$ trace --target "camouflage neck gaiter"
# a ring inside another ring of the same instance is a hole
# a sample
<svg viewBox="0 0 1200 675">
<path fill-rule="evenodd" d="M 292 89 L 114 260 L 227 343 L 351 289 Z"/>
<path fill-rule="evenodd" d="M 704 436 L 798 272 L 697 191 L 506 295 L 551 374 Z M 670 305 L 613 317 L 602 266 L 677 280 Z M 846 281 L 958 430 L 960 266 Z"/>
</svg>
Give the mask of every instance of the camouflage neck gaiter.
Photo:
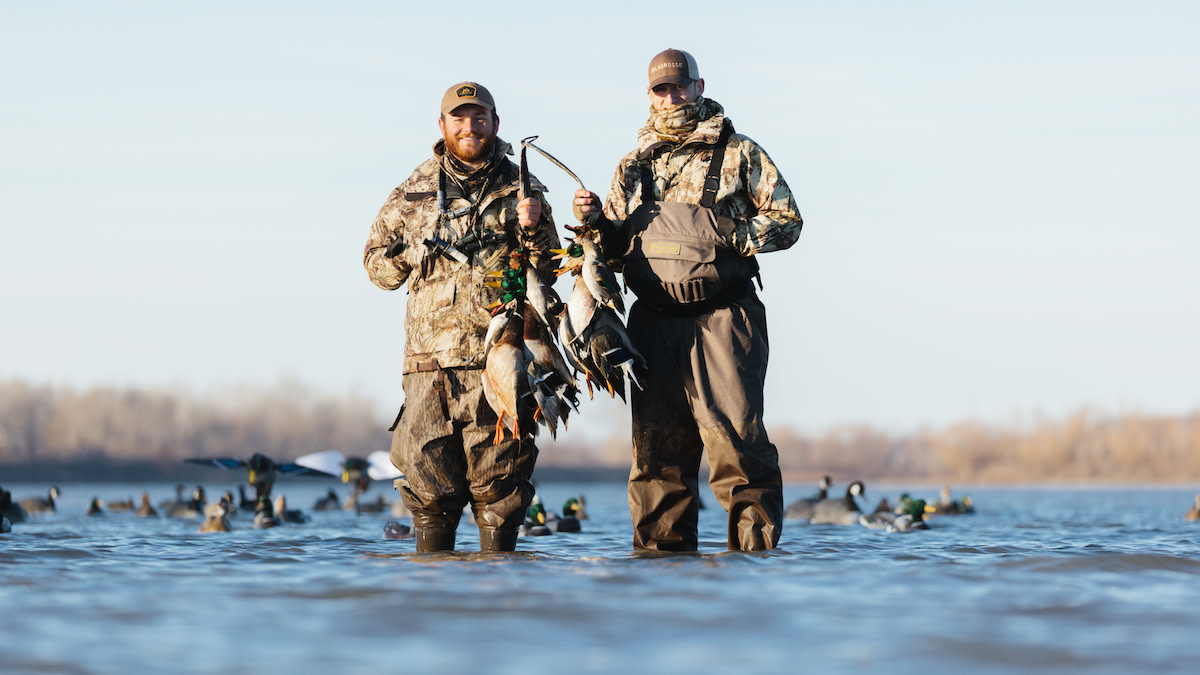
<svg viewBox="0 0 1200 675">
<path fill-rule="evenodd" d="M 721 110 L 719 105 L 709 99 L 701 97 L 692 102 L 661 110 L 651 107 L 649 125 L 657 135 L 666 140 L 676 143 L 681 143 L 689 137 L 696 129 L 700 122 L 709 118 Z"/>
<path fill-rule="evenodd" d="M 493 141 L 490 155 L 484 165 L 476 169 L 468 166 L 448 151 L 442 152 L 442 165 L 447 174 L 462 187 L 464 192 L 476 199 L 483 195 L 475 195 L 489 185 L 492 177 L 496 174 L 504 154 L 504 145 L 497 137 Z"/>
</svg>

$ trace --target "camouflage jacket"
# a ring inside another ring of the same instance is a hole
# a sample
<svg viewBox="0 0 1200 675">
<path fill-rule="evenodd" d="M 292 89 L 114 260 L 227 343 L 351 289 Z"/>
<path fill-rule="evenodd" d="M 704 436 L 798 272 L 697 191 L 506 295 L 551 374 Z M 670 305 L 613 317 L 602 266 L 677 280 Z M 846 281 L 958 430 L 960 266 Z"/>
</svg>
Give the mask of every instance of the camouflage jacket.
<svg viewBox="0 0 1200 675">
<path fill-rule="evenodd" d="M 722 168 L 720 185 L 713 208 L 715 215 L 733 219 L 736 223 L 731 242 L 741 255 L 746 256 L 789 248 L 799 237 L 803 222 L 791 191 L 776 167 L 761 146 L 745 136 L 735 133 L 728 140 Z M 603 211 L 619 232 L 622 222 L 641 205 L 641 163 L 649 163 L 653 175 L 656 200 L 699 204 L 712 153 L 726 119 L 720 105 L 710 101 L 716 113 L 699 123 L 695 131 L 679 144 L 662 139 L 648 123 L 638 133 L 638 148 L 622 158 L 615 172 Z M 606 255 L 619 256 L 608 244 L 610 238 L 605 237 Z"/>
<path fill-rule="evenodd" d="M 541 218 L 536 228 L 520 228 L 517 212 L 519 182 L 518 167 L 504 156 L 512 153 L 509 145 L 498 139 L 493 161 L 501 162 L 500 171 L 485 194 L 479 198 L 476 209 L 440 222 L 437 195 L 445 142 L 435 144 L 435 156 L 421 164 L 389 197 L 371 225 L 363 259 L 370 280 L 384 290 L 397 290 L 407 281 L 409 295 L 405 322 L 406 338 L 403 374 L 428 369 L 435 363 L 443 367 L 482 367 L 484 339 L 491 316 L 488 307 L 499 299 L 503 291 L 485 284 L 488 272 L 500 271 L 508 264 L 510 252 L 519 244 L 530 253 L 530 260 L 546 276 L 557 266 L 548 250 L 559 246 L 549 204 L 543 198 L 544 187 L 532 178 L 533 193 L 542 203 Z M 506 233 L 506 237 L 497 244 L 480 249 L 465 264 L 435 252 L 423 242 L 436 237 L 452 243 L 470 231 L 473 223 L 485 233 Z M 446 211 L 453 214 L 471 203 L 451 180 L 447 181 Z M 392 259 L 386 256 L 387 249 L 400 236 L 407 247 Z"/>
</svg>

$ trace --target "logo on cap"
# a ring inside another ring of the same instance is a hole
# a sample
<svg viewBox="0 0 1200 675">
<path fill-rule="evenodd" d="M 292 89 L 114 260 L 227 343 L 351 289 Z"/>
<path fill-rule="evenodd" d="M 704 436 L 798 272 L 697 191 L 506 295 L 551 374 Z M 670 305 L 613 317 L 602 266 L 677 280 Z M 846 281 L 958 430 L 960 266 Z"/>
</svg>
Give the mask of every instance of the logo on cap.
<svg viewBox="0 0 1200 675">
<path fill-rule="evenodd" d="M 477 91 L 475 87 L 468 85 L 463 85 L 457 89 L 455 93 L 458 98 L 471 97 L 476 97 Z"/>
</svg>

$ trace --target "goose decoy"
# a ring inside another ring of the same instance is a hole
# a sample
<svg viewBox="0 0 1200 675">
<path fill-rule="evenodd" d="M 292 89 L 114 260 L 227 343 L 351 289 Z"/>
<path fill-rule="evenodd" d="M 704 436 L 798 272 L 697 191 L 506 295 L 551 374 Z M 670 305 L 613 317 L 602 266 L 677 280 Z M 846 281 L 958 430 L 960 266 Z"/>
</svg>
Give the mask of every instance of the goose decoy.
<svg viewBox="0 0 1200 675">
<path fill-rule="evenodd" d="M 274 509 L 270 499 L 265 496 L 259 498 L 253 525 L 255 529 L 266 529 L 282 525 L 282 521 L 280 517 L 274 513 Z"/>
<path fill-rule="evenodd" d="M 299 509 L 288 509 L 285 497 L 282 493 L 276 496 L 274 504 L 274 511 L 279 518 L 285 523 L 292 523 L 301 524 L 310 522 L 310 517 Z"/>
<path fill-rule="evenodd" d="M 180 518 L 190 518 L 205 517 L 206 498 L 204 488 L 198 485 L 193 489 L 191 499 L 185 501 L 172 503 L 163 508 L 165 515 L 169 517 Z"/>
<path fill-rule="evenodd" d="M 20 504 L 13 502 L 11 493 L 7 490 L 0 488 L 0 516 L 8 519 L 12 523 L 18 523 L 23 522 L 27 519 L 27 515 L 24 509 Z"/>
<path fill-rule="evenodd" d="M 38 513 L 52 513 L 56 511 L 56 501 L 59 497 L 61 493 L 57 486 L 50 487 L 46 498 L 34 497 L 25 498 L 21 500 L 20 504 L 27 514 Z"/>
<path fill-rule="evenodd" d="M 1185 520 L 1192 521 L 1196 521 L 1200 520 L 1200 494 L 1198 494 L 1192 507 L 1184 515 Z"/>
<path fill-rule="evenodd" d="M 249 459 L 229 458 L 188 458 L 185 462 L 209 466 L 213 466 L 229 470 L 243 468 L 247 470 L 247 483 L 256 490 L 256 500 L 264 496 L 269 497 L 273 486 L 279 476 L 322 475 L 321 472 L 290 462 L 279 463 L 260 453 L 254 453 Z"/>
<path fill-rule="evenodd" d="M 103 502 L 97 497 L 93 497 L 86 512 L 86 515 L 91 516 L 101 516 L 105 514 Z"/>
<path fill-rule="evenodd" d="M 854 481 L 849 485 L 843 498 L 827 498 L 816 502 L 813 506 L 813 515 L 808 521 L 812 524 L 857 525 L 861 511 L 856 501 L 856 497 L 865 497 L 865 487 L 861 481 Z"/>
<path fill-rule="evenodd" d="M 828 489 L 831 485 L 831 478 L 827 475 L 822 477 L 818 484 L 818 491 L 813 497 L 797 499 L 788 506 L 785 515 L 785 519 L 793 519 L 808 520 L 812 518 L 814 505 L 819 501 L 828 498 Z"/>
<path fill-rule="evenodd" d="M 143 492 L 141 505 L 136 509 L 136 515 L 140 517 L 158 517 L 159 515 L 150 502 L 150 498 L 148 492 Z"/>
<path fill-rule="evenodd" d="M 320 511 L 332 511 L 341 509 L 341 503 L 339 498 L 335 491 L 329 488 L 327 495 L 317 499 L 313 506 L 313 510 Z"/>
<path fill-rule="evenodd" d="M 229 520 L 229 516 L 233 509 L 233 505 L 228 492 L 215 504 L 207 512 L 206 518 L 199 528 L 199 532 L 205 533 L 214 532 L 229 532 L 233 529 Z"/>
</svg>

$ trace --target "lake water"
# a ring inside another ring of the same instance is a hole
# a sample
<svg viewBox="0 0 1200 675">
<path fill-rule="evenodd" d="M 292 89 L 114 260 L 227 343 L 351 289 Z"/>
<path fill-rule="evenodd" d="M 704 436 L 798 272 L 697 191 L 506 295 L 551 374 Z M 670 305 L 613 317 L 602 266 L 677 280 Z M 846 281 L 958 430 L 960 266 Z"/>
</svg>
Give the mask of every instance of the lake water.
<svg viewBox="0 0 1200 675">
<path fill-rule="evenodd" d="M 586 495 L 589 516 L 582 533 L 522 539 L 515 554 L 479 555 L 475 526 L 465 517 L 454 554 L 415 554 L 413 541 L 383 539 L 384 515 L 309 511 L 313 522 L 260 531 L 239 515 L 232 533 L 198 534 L 199 520 L 141 519 L 130 513 L 84 516 L 90 498 L 138 500 L 146 489 L 155 504 L 173 495 L 173 485 L 63 484 L 58 513 L 33 517 L 0 537 L 0 673 L 396 673 L 753 672 L 991 672 L 1195 673 L 1200 655 L 1200 524 L 1183 520 L 1196 489 L 956 488 L 974 497 L 976 515 L 934 517 L 931 531 L 895 534 L 855 527 L 787 524 L 779 549 L 758 555 L 725 552 L 723 513 L 709 495 L 701 519 L 701 550 L 698 554 L 633 555 L 624 484 L 540 484 L 541 499 L 555 512 L 569 496 Z M 307 509 L 331 486 L 347 495 L 340 483 L 295 477 L 276 484 L 292 506 Z M 44 494 L 48 485 L 4 484 L 17 499 Z M 883 495 L 895 501 L 899 486 L 867 486 L 868 506 Z M 210 500 L 237 483 L 205 483 Z M 787 501 L 812 493 L 811 486 L 787 486 Z M 936 499 L 936 486 L 909 488 L 918 497 Z M 371 494 L 396 494 L 376 484 Z"/>
</svg>

